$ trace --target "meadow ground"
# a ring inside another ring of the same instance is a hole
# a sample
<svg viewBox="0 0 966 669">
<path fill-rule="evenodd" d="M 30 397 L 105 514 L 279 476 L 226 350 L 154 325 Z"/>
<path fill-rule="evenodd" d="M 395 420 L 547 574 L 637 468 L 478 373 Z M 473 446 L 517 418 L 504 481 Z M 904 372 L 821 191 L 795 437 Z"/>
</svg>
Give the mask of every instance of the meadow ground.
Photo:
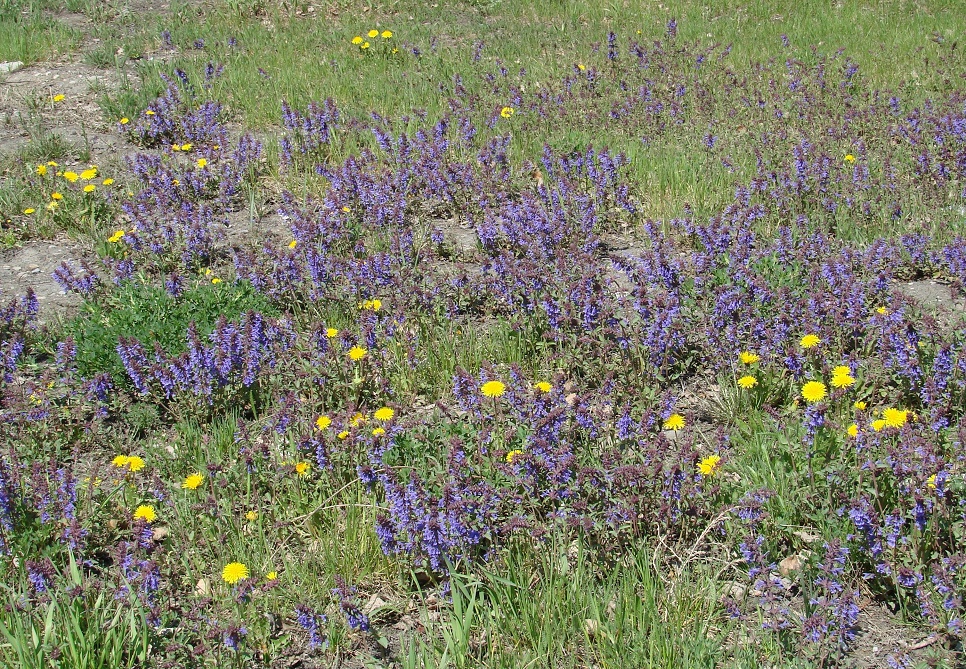
<svg viewBox="0 0 966 669">
<path fill-rule="evenodd" d="M 966 579 L 966 147 L 966 13 L 959 2 L 464 2 L 0 0 L 0 62 L 21 62 L 0 78 L 0 575 L 0 666 L 76 669 L 130 667 L 962 667 Z"/>
</svg>

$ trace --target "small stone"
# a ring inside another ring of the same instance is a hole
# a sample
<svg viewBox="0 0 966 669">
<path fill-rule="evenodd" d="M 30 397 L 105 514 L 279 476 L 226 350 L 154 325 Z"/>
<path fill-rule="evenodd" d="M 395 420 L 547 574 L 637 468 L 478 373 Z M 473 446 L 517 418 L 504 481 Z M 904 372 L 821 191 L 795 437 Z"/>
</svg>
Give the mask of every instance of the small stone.
<svg viewBox="0 0 966 669">
<path fill-rule="evenodd" d="M 152 534 L 152 539 L 155 541 L 161 541 L 168 536 L 169 536 L 170 532 L 169 528 L 166 526 L 161 526 L 154 528 Z"/>
<path fill-rule="evenodd" d="M 195 590 L 196 594 L 200 595 L 205 596 L 209 593 L 210 589 L 210 584 L 208 578 L 202 578 L 197 582 Z"/>
<path fill-rule="evenodd" d="M 363 608 L 363 613 L 368 615 L 381 608 L 386 607 L 387 602 L 381 598 L 378 594 L 373 594 Z"/>
<path fill-rule="evenodd" d="M 781 575 L 786 577 L 801 569 L 802 565 L 802 560 L 798 554 L 793 554 L 783 559 L 779 564 L 778 568 Z"/>
<path fill-rule="evenodd" d="M 23 62 L 19 61 L 9 61 L 7 62 L 0 63 L 0 73 L 7 73 L 7 74 L 15 72 L 23 67 Z"/>
<path fill-rule="evenodd" d="M 600 629 L 600 625 L 599 621 L 592 619 L 584 619 L 584 628 L 585 632 L 589 638 L 595 638 L 599 633 Z"/>
</svg>

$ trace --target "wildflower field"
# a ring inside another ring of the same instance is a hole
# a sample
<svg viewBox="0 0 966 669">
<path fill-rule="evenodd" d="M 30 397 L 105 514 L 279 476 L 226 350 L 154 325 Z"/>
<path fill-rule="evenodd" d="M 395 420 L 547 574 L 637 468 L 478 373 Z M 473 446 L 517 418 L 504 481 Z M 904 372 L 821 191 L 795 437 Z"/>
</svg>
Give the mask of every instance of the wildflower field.
<svg viewBox="0 0 966 669">
<path fill-rule="evenodd" d="M 0 0 L 0 63 L 0 129 L 0 666 L 31 668 L 292 668 L 965 667 L 966 553 L 966 10 L 956 1 L 651 2 L 570 0 L 205 0 Z"/>
</svg>

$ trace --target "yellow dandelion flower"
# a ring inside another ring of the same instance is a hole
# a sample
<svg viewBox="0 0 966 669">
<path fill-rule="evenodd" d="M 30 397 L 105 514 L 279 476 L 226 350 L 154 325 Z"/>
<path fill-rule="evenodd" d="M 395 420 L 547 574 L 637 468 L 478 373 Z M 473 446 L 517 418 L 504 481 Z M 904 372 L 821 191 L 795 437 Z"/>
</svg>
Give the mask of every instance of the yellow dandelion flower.
<svg viewBox="0 0 966 669">
<path fill-rule="evenodd" d="M 90 193 L 95 191 L 96 190 L 96 186 L 92 184 L 89 184 L 84 187 L 83 191 L 86 193 Z"/>
<path fill-rule="evenodd" d="M 58 94 L 53 96 L 53 98 L 52 98 L 54 102 L 60 102 L 64 100 L 66 95 L 62 94 Z"/>
<path fill-rule="evenodd" d="M 374 412 L 373 417 L 377 420 L 385 422 L 391 420 L 394 416 L 394 410 L 388 407 L 382 407 Z"/>
<path fill-rule="evenodd" d="M 122 468 L 127 466 L 130 460 L 129 456 L 123 455 L 117 455 L 112 461 L 112 463 L 115 467 Z"/>
<path fill-rule="evenodd" d="M 348 357 L 353 361 L 359 361 L 366 357 L 367 353 L 367 349 L 357 346 L 355 346 L 350 349 L 348 353 Z"/>
<path fill-rule="evenodd" d="M 662 427 L 664 430 L 677 431 L 682 429 L 685 425 L 685 420 L 683 416 L 677 413 L 673 413 L 663 423 Z"/>
<path fill-rule="evenodd" d="M 822 383 L 817 381 L 812 381 L 807 383 L 802 387 L 801 394 L 806 401 L 812 403 L 820 401 L 826 396 L 827 392 L 826 386 Z"/>
<path fill-rule="evenodd" d="M 363 43 L 360 48 L 363 49 L 367 49 L 370 47 L 370 43 L 367 41 Z"/>
<path fill-rule="evenodd" d="M 937 487 L 936 481 L 937 479 L 937 474 L 932 474 L 927 480 L 926 484 L 928 489 L 935 490 Z"/>
<path fill-rule="evenodd" d="M 844 156 L 844 161 L 848 163 L 854 163 L 856 159 L 854 155 L 849 153 Z"/>
<path fill-rule="evenodd" d="M 887 308 L 884 306 L 880 306 L 875 310 L 877 314 L 882 315 L 886 315 L 889 313 Z"/>
<path fill-rule="evenodd" d="M 349 436 L 349 432 L 347 431 L 342 431 L 337 435 L 338 439 L 343 440 L 344 440 Z"/>
<path fill-rule="evenodd" d="M 543 393 L 550 393 L 552 389 L 552 385 L 548 382 L 544 381 L 540 381 L 542 382 L 537 382 L 534 386 L 537 390 Z"/>
<path fill-rule="evenodd" d="M 857 401 L 853 403 L 853 408 L 857 410 L 864 410 L 868 407 L 867 406 L 866 402 L 862 401 Z"/>
<path fill-rule="evenodd" d="M 381 37 L 384 39 L 389 39 L 393 37 L 393 33 L 389 30 L 385 30 L 381 33 Z"/>
<path fill-rule="evenodd" d="M 835 367 L 832 371 L 832 376 L 851 376 L 851 371 L 850 367 L 844 365 L 840 365 Z"/>
<path fill-rule="evenodd" d="M 523 454 L 523 450 L 515 449 L 508 452 L 505 457 L 505 461 L 509 464 L 512 464 L 514 460 L 518 457 Z"/>
<path fill-rule="evenodd" d="M 258 518 L 258 514 L 257 511 L 253 510 L 249 510 L 245 515 L 246 520 L 250 521 L 254 521 Z"/>
<path fill-rule="evenodd" d="M 760 356 L 756 354 L 751 352 L 746 351 L 740 353 L 739 358 L 741 363 L 748 365 L 756 363 L 760 361 Z"/>
<path fill-rule="evenodd" d="M 120 124 L 125 125 L 126 125 L 129 123 L 129 119 L 126 117 L 124 117 L 120 119 Z"/>
<path fill-rule="evenodd" d="M 218 278 L 219 277 L 215 277 L 211 279 L 211 283 L 216 285 L 222 282 L 222 279 Z"/>
<path fill-rule="evenodd" d="M 331 424 L 331 418 L 325 415 L 320 415 L 317 419 L 315 423 L 317 430 L 321 431 L 327 429 Z"/>
<path fill-rule="evenodd" d="M 297 245 L 297 240 L 292 240 L 288 245 L 289 248 L 291 249 L 295 249 Z"/>
<path fill-rule="evenodd" d="M 118 230 L 107 239 L 108 243 L 118 243 L 121 239 L 126 234 L 124 230 Z"/>
<path fill-rule="evenodd" d="M 758 380 L 753 376 L 747 375 L 742 377 L 737 380 L 737 384 L 744 389 L 750 389 L 757 385 L 758 385 Z"/>
<path fill-rule="evenodd" d="M 204 169 L 207 165 L 208 161 L 204 158 L 199 158 L 196 162 L 197 167 L 200 169 Z"/>
<path fill-rule="evenodd" d="M 364 414 L 357 412 L 353 417 L 350 422 L 350 426 L 357 427 L 365 422 L 366 418 Z"/>
<path fill-rule="evenodd" d="M 63 173 L 63 177 L 68 181 L 72 183 L 76 182 L 80 176 L 78 174 L 72 171 L 67 171 Z"/>
<path fill-rule="evenodd" d="M 582 72 L 586 70 L 586 66 L 582 63 L 578 63 L 577 66 L 578 69 Z"/>
<path fill-rule="evenodd" d="M 102 185 L 106 186 L 110 186 L 111 185 L 115 182 L 113 178 L 107 178 L 102 181 Z"/>
<path fill-rule="evenodd" d="M 180 144 L 173 144 L 171 148 L 173 151 L 177 151 L 176 152 L 181 150 L 181 148 Z"/>
<path fill-rule="evenodd" d="M 381 427 L 377 427 L 372 431 L 372 435 L 375 436 L 380 436 L 385 434 L 385 429 Z"/>
<path fill-rule="evenodd" d="M 483 384 L 480 389 L 482 394 L 487 397 L 496 398 L 504 394 L 506 387 L 501 381 L 490 381 Z"/>
<path fill-rule="evenodd" d="M 364 41 L 362 37 L 360 36 L 356 36 L 352 38 L 351 43 L 354 45 L 360 45 Z"/>
<path fill-rule="evenodd" d="M 194 490 L 200 486 L 204 480 L 204 476 L 200 473 L 195 472 L 187 476 L 181 486 L 183 489 Z"/>
<path fill-rule="evenodd" d="M 46 208 L 51 211 L 55 210 L 59 205 L 59 203 L 55 201 L 51 201 L 53 202 L 48 203 Z"/>
<path fill-rule="evenodd" d="M 41 176 L 45 176 L 47 174 L 48 168 L 46 165 L 38 165 L 36 168 L 36 173 Z"/>
<path fill-rule="evenodd" d="M 883 411 L 882 418 L 885 422 L 885 426 L 895 428 L 899 428 L 906 424 L 908 419 L 909 411 L 892 408 L 888 408 Z"/>
<path fill-rule="evenodd" d="M 24 215 L 29 215 L 34 214 L 36 210 L 33 208 L 27 208 L 23 210 Z"/>
<path fill-rule="evenodd" d="M 379 31 L 374 29 L 369 31 L 368 30 L 367 37 L 371 38 L 375 38 L 379 35 Z"/>
<path fill-rule="evenodd" d="M 135 520 L 142 519 L 148 522 L 153 522 L 157 516 L 154 507 L 150 505 L 139 505 L 135 511 L 133 517 Z"/>
<path fill-rule="evenodd" d="M 351 211 L 350 207 L 346 206 L 344 206 L 340 209 L 344 212 L 347 213 Z"/>
<path fill-rule="evenodd" d="M 308 474 L 311 467 L 309 463 L 305 462 L 300 462 L 295 465 L 295 472 L 299 477 L 303 477 Z"/>
<path fill-rule="evenodd" d="M 193 143 L 186 143 L 181 145 L 181 151 L 191 151 L 193 147 Z"/>
<path fill-rule="evenodd" d="M 845 374 L 843 375 L 837 375 L 833 376 L 830 383 L 834 388 L 848 388 L 855 384 L 855 379 L 851 375 Z"/>
<path fill-rule="evenodd" d="M 243 563 L 237 562 L 228 563 L 223 569 L 222 574 L 222 579 L 227 583 L 233 585 L 239 581 L 249 578 L 249 573 L 248 568 Z"/>
<path fill-rule="evenodd" d="M 330 339 L 337 337 L 339 333 L 339 330 L 335 328 L 327 328 L 326 331 L 326 337 Z"/>
<path fill-rule="evenodd" d="M 821 339 L 816 335 L 813 334 L 809 334 L 802 337 L 800 341 L 800 344 L 803 349 L 809 349 L 813 348 L 821 343 Z"/>
<path fill-rule="evenodd" d="M 137 472 L 141 470 L 145 467 L 145 461 L 141 457 L 137 456 L 129 456 L 127 464 L 131 472 Z"/>
<path fill-rule="evenodd" d="M 97 176 L 97 172 L 96 168 L 92 168 L 85 170 L 80 173 L 80 178 L 83 180 L 89 180 L 93 179 Z"/>
<path fill-rule="evenodd" d="M 271 571 L 267 573 L 265 578 L 269 581 L 273 581 L 277 580 L 278 576 L 276 571 Z"/>
<path fill-rule="evenodd" d="M 61 193 L 57 192 L 53 192 L 51 195 L 51 199 L 57 201 L 61 200 L 63 199 L 63 195 Z"/>
<path fill-rule="evenodd" d="M 853 438 L 857 437 L 858 433 L 858 428 L 857 424 L 851 424 L 847 429 L 847 434 Z"/>
<path fill-rule="evenodd" d="M 511 118 L 515 112 L 514 108 L 508 106 L 504 106 L 501 110 L 500 115 L 502 118 L 507 119 Z"/>
<path fill-rule="evenodd" d="M 717 455 L 711 455 L 701 460 L 698 464 L 698 469 L 701 475 L 707 477 L 714 476 L 717 472 L 721 458 Z"/>
<path fill-rule="evenodd" d="M 873 430 L 877 432 L 882 430 L 886 426 L 886 421 L 882 419 L 878 419 L 872 422 L 872 426 Z"/>
<path fill-rule="evenodd" d="M 156 115 L 156 113 L 152 110 L 149 109 L 144 111 L 145 115 L 152 116 Z"/>
</svg>

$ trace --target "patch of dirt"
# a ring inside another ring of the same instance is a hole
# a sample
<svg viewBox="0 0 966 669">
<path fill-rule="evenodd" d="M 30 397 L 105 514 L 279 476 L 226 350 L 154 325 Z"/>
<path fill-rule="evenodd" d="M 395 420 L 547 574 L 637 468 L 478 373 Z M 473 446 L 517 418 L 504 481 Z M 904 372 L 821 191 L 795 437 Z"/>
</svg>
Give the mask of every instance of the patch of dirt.
<svg viewBox="0 0 966 669">
<path fill-rule="evenodd" d="M 922 281 L 905 282 L 897 285 L 897 289 L 905 295 L 914 299 L 925 307 L 940 310 L 957 311 L 962 312 L 966 311 L 966 299 L 963 295 L 955 293 L 955 288 L 950 285 L 931 280 L 920 280 Z"/>
<path fill-rule="evenodd" d="M 0 253 L 0 288 L 4 301 L 8 301 L 11 297 L 25 294 L 28 288 L 33 289 L 40 304 L 40 322 L 47 322 L 59 315 L 68 313 L 82 302 L 76 294 L 66 294 L 53 278 L 52 273 L 64 260 L 77 262 L 87 255 L 79 244 L 66 238 L 58 238 L 54 240 L 39 240 L 26 242 L 23 246 Z"/>
</svg>

